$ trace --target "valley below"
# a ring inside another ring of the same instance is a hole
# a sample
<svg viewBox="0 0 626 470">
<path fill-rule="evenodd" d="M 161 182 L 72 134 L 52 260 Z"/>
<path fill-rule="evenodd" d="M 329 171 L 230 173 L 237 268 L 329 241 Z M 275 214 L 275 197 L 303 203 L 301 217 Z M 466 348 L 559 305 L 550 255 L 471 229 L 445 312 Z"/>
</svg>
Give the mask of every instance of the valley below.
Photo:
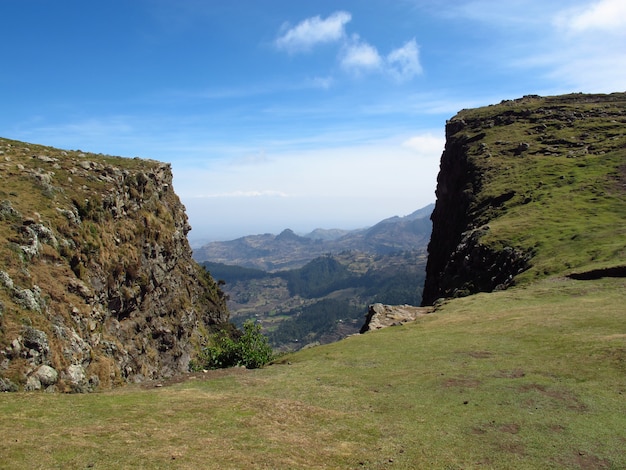
<svg viewBox="0 0 626 470">
<path fill-rule="evenodd" d="M 314 259 L 299 269 L 273 272 L 255 270 L 208 262 L 201 263 L 216 279 L 226 281 L 222 288 L 227 295 L 227 302 L 233 322 L 238 325 L 249 319 L 259 322 L 275 349 L 282 351 L 296 350 L 306 346 L 330 343 L 359 332 L 364 323 L 369 305 L 374 303 L 419 305 L 421 301 L 421 286 L 425 277 L 426 253 L 424 249 L 384 255 L 377 255 L 359 252 L 343 252 Z"/>
<path fill-rule="evenodd" d="M 359 332 L 364 323 L 369 305 L 375 303 L 420 305 L 427 258 L 426 246 L 430 236 L 431 226 L 429 218 L 433 205 L 429 205 L 408 216 L 388 218 L 369 228 L 355 231 L 337 230 L 317 230 L 306 236 L 299 236 L 287 229 L 278 235 L 269 234 L 250 236 L 227 242 L 214 242 L 194 251 L 194 256 L 218 282 L 226 294 L 232 321 L 240 327 L 247 319 L 253 319 L 260 324 L 276 350 L 283 351 L 297 350 L 307 346 L 330 343 Z"/>
</svg>

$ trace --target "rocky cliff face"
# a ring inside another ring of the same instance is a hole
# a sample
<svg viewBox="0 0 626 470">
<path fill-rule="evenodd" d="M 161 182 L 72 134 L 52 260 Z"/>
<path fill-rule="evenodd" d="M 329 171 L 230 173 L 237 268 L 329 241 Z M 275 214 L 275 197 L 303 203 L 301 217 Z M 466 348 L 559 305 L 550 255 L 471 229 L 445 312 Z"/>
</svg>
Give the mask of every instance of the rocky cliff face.
<svg viewBox="0 0 626 470">
<path fill-rule="evenodd" d="M 471 135 L 464 132 L 468 125 L 466 121 L 457 116 L 446 124 L 446 146 L 441 159 L 436 191 L 437 201 L 432 216 L 433 230 L 428 248 L 427 274 L 423 296 L 423 305 L 431 305 L 437 298 L 464 295 L 481 291 L 491 291 L 498 286 L 504 287 L 510 284 L 514 276 L 527 267 L 530 254 L 508 247 L 504 250 L 494 250 L 480 243 L 481 234 L 489 228 L 485 225 L 489 220 L 488 210 L 497 207 L 508 198 L 511 192 L 489 200 L 482 200 L 480 206 L 476 204 L 483 185 L 483 171 L 471 155 L 470 148 L 483 138 L 484 134 Z M 471 122 L 472 127 L 488 126 L 483 122 Z"/>
<path fill-rule="evenodd" d="M 441 160 L 436 193 L 436 206 L 432 215 L 433 229 L 428 249 L 427 275 L 423 295 L 423 305 L 432 305 L 438 298 L 459 296 L 505 288 L 513 284 L 519 274 L 532 268 L 537 276 L 590 264 L 611 264 L 625 254 L 614 246 L 601 249 L 623 224 L 624 202 L 626 99 L 622 92 L 609 95 L 589 95 L 577 94 L 546 98 L 531 96 L 474 110 L 463 110 L 446 124 L 446 145 Z M 558 253 L 564 250 L 572 254 L 561 267 L 558 262 Z"/>
<path fill-rule="evenodd" d="M 118 158 L 56 149 L 0 139 L 0 363 L 0 389 L 83 391 L 134 381 L 167 377 L 187 370 L 189 361 L 208 330 L 228 322 L 228 313 L 222 293 L 212 278 L 192 260 L 186 234 L 190 229 L 184 209 L 173 189 L 170 166 L 156 161 Z"/>
</svg>

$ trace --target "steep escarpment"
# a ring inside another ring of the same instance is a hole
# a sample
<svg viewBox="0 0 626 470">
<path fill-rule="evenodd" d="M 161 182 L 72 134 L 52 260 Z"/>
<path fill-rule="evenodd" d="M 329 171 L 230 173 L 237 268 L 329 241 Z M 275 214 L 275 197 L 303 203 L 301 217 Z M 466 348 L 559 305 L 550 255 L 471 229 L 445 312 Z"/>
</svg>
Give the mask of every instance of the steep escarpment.
<svg viewBox="0 0 626 470">
<path fill-rule="evenodd" d="M 190 229 L 184 209 L 173 189 L 170 165 L 150 160 L 120 158 L 49 148 L 0 138 L 0 353 L 0 389 L 11 390 L 15 388 L 84 391 L 126 382 L 165 377 L 187 370 L 189 360 L 211 326 L 228 323 L 228 314 L 222 294 L 214 280 L 192 260 L 186 234 Z"/>
<path fill-rule="evenodd" d="M 437 201 L 432 216 L 433 230 L 428 249 L 427 275 L 423 295 L 423 305 L 429 305 L 439 298 L 465 295 L 505 288 L 519 281 L 559 273 L 573 273 L 624 265 L 626 256 L 626 95 L 621 92 L 608 95 L 588 95 L 578 94 L 550 97 L 529 96 L 478 109 L 461 111 L 446 124 L 446 146 L 442 156 L 436 191 Z"/>
</svg>

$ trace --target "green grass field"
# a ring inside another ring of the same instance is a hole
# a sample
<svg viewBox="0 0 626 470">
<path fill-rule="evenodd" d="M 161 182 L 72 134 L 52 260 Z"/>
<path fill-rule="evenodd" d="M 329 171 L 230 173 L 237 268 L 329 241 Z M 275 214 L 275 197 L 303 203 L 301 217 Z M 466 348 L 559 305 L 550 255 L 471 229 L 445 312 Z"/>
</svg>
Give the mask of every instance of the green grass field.
<svg viewBox="0 0 626 470">
<path fill-rule="evenodd" d="M 118 390 L 84 395 L 16 393 L 0 395 L 1 468 L 362 468 L 513 469 L 560 468 L 607 469 L 626 468 L 626 324 L 624 316 L 626 301 L 626 279 L 618 278 L 582 281 L 551 277 L 528 286 L 450 301 L 430 316 L 406 326 L 390 328 L 282 357 L 278 363 L 254 372 L 240 369 L 200 374 L 163 387 L 129 386 Z"/>
</svg>

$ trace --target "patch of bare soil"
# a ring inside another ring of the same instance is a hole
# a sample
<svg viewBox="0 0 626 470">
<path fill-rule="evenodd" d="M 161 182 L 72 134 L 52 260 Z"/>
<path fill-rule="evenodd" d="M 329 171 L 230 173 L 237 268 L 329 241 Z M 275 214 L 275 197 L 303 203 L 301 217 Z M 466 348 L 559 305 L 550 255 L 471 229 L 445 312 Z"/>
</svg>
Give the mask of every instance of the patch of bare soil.
<svg viewBox="0 0 626 470">
<path fill-rule="evenodd" d="M 536 391 L 545 396 L 553 399 L 565 405 L 568 409 L 582 412 L 588 409 L 587 405 L 582 402 L 573 392 L 566 390 L 551 389 L 539 384 L 531 383 L 533 384 L 526 384 L 519 387 L 520 392 Z"/>
<path fill-rule="evenodd" d="M 554 424 L 549 427 L 550 431 L 554 432 L 555 433 L 560 433 L 564 431 L 565 429 L 565 427 L 559 424 Z"/>
<path fill-rule="evenodd" d="M 525 448 L 522 443 L 510 442 L 501 442 L 498 446 L 502 452 L 510 453 L 519 455 L 523 455 L 526 453 Z"/>
<path fill-rule="evenodd" d="M 488 351 L 471 351 L 467 354 L 471 357 L 477 359 L 484 359 L 491 358 L 494 354 Z"/>
<path fill-rule="evenodd" d="M 140 384 L 141 388 L 149 389 L 153 388 L 166 387 L 193 380 L 204 381 L 231 376 L 242 376 L 250 371 L 244 367 L 232 367 L 232 368 L 212 370 L 208 370 L 197 372 L 193 372 L 177 375 L 173 377 L 161 380 L 148 381 Z"/>
<path fill-rule="evenodd" d="M 443 382 L 443 386 L 446 388 L 458 387 L 461 388 L 474 388 L 478 387 L 481 383 L 479 380 L 470 378 L 458 377 L 456 378 L 452 378 L 448 379 Z"/>
<path fill-rule="evenodd" d="M 471 429 L 471 433 L 475 435 L 484 435 L 489 431 L 493 431 L 495 430 L 500 433 L 514 434 L 518 434 L 521 428 L 520 424 L 514 423 L 510 423 L 498 424 L 494 421 L 489 423 L 481 426 L 476 426 Z"/>
<path fill-rule="evenodd" d="M 597 456 L 583 451 L 574 451 L 573 455 L 565 457 L 558 463 L 568 468 L 574 468 L 584 470 L 600 470 L 614 468 L 609 460 Z"/>
<path fill-rule="evenodd" d="M 521 369 L 514 369 L 512 370 L 501 370 L 495 373 L 494 376 L 496 378 L 508 378 L 512 379 L 521 378 L 525 376 L 525 372 Z"/>
<path fill-rule="evenodd" d="M 504 433 L 515 434 L 519 433 L 520 429 L 520 425 L 519 425 L 515 423 L 508 423 L 506 424 L 500 425 L 498 428 L 499 431 Z"/>
</svg>

